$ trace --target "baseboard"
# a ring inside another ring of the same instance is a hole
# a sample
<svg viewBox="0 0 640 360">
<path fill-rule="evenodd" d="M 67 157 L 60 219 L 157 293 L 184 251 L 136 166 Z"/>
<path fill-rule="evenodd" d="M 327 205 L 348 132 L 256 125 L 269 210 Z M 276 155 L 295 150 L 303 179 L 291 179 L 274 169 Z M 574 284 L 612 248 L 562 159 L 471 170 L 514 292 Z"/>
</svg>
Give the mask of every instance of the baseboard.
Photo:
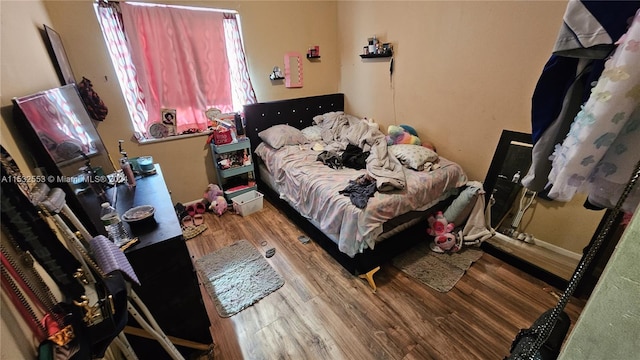
<svg viewBox="0 0 640 360">
<path fill-rule="evenodd" d="M 582 254 L 576 253 L 558 246 L 541 240 L 534 237 L 534 239 L 533 243 L 538 246 L 546 248 L 550 250 L 559 254 L 575 260 L 579 260 L 582 258 Z"/>
<path fill-rule="evenodd" d="M 490 241 L 486 241 L 481 244 L 482 249 L 489 254 L 525 272 L 558 289 L 563 289 L 567 287 L 567 280 L 544 269 L 536 265 L 526 261 L 503 250 L 494 246 Z M 511 241 L 518 241 L 501 234 L 495 237 L 505 240 L 506 242 Z"/>
<path fill-rule="evenodd" d="M 560 247 L 556 245 L 543 241 L 534 237 L 533 242 L 534 245 L 542 247 L 561 255 L 575 260 L 581 260 L 582 255 Z M 522 241 L 517 240 L 507 236 L 497 231 L 494 237 L 495 237 L 506 242 L 519 243 Z"/>
<path fill-rule="evenodd" d="M 184 206 L 187 207 L 190 205 L 193 205 L 199 202 L 202 202 L 203 198 L 199 198 L 201 199 L 194 200 L 187 202 L 183 203 Z"/>
</svg>

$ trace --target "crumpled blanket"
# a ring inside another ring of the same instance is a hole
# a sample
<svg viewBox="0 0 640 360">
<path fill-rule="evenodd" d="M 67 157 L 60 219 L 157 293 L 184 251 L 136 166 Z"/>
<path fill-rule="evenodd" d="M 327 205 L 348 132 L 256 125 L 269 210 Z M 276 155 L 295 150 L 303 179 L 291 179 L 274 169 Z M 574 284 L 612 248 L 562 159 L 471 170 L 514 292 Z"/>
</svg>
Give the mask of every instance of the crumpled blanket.
<svg viewBox="0 0 640 360">
<path fill-rule="evenodd" d="M 356 145 L 364 151 L 370 151 L 370 155 L 366 161 L 366 168 L 370 175 L 376 179 L 378 191 L 384 192 L 406 188 L 406 180 L 403 166 L 396 157 L 389 154 L 385 135 L 375 126 L 366 121 L 340 111 L 338 112 L 331 112 L 315 116 L 314 120 L 322 129 L 321 133 L 323 141 L 329 144 L 324 150 L 344 151 L 348 144 Z"/>
<path fill-rule="evenodd" d="M 475 194 L 472 207 L 464 217 L 465 223 L 464 227 L 458 234 L 459 236 L 466 245 L 478 245 L 495 235 L 495 231 L 491 226 L 491 215 L 490 211 L 491 205 L 485 206 L 485 192 L 482 183 L 477 181 L 469 181 L 465 190 L 460 194 L 461 196 L 466 193 Z"/>
<path fill-rule="evenodd" d="M 351 202 L 357 207 L 361 209 L 366 207 L 370 197 L 373 197 L 376 191 L 376 181 L 367 174 L 363 174 L 355 180 L 350 180 L 346 188 L 338 192 L 339 193 L 350 197 Z"/>
<path fill-rule="evenodd" d="M 374 248 L 378 237 L 382 232 L 383 224 L 388 220 L 410 211 L 427 209 L 452 193 L 453 189 L 465 185 L 468 180 L 461 166 L 442 157 L 438 160 L 441 167 L 435 171 L 421 172 L 408 170 L 405 172 L 407 185 L 405 190 L 385 193 L 376 193 L 368 201 L 366 208 L 360 209 L 350 202 L 350 198 L 339 193 L 352 181 L 367 171 L 346 168 L 333 171 L 317 160 L 318 152 L 305 145 L 302 150 L 298 145 L 283 146 L 279 149 L 274 149 L 262 142 L 257 147 L 254 153 L 264 161 L 265 169 L 270 175 L 263 178 L 277 192 L 279 197 L 290 204 L 299 213 L 310 220 L 324 233 L 337 243 L 341 251 L 351 257 L 367 248 Z"/>
</svg>

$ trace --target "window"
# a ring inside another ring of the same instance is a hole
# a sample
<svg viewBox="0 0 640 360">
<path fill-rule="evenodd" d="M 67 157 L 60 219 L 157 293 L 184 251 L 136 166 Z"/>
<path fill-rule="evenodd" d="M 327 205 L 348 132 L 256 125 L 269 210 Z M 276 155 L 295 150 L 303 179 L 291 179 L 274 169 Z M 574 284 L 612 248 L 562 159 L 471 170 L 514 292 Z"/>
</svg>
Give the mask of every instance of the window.
<svg viewBox="0 0 640 360">
<path fill-rule="evenodd" d="M 249 76 L 241 38 L 239 17 L 236 12 L 178 6 L 132 3 L 99 2 L 95 5 L 97 14 L 133 124 L 136 137 L 140 140 L 150 138 L 149 129 L 151 125 L 162 122 L 162 114 L 175 110 L 177 125 L 176 134 L 197 132 L 207 129 L 208 121 L 204 110 L 214 107 L 224 112 L 241 111 L 244 104 L 257 102 Z"/>
</svg>

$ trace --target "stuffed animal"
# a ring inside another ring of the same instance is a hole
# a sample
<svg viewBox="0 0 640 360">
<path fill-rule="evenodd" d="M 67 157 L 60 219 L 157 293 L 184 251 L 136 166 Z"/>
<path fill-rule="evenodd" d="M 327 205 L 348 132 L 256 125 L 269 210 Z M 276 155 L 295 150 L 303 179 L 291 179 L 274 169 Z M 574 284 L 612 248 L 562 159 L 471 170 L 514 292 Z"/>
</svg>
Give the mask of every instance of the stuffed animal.
<svg viewBox="0 0 640 360">
<path fill-rule="evenodd" d="M 421 145 L 421 142 L 418 136 L 413 134 L 416 133 L 414 129 L 407 125 L 389 125 L 386 138 L 387 140 L 387 145 L 406 144 Z"/>
<path fill-rule="evenodd" d="M 431 250 L 438 252 L 456 252 L 460 250 L 461 244 L 457 239 L 455 235 L 451 233 L 455 226 L 454 224 L 448 222 L 441 211 L 438 211 L 435 216 L 431 215 L 428 219 L 429 228 L 427 230 L 428 234 L 434 237 L 434 241 L 432 246 L 430 246 Z"/>
<path fill-rule="evenodd" d="M 208 208 L 212 211 L 218 215 L 222 215 L 227 209 L 228 205 L 223 195 L 223 191 L 215 184 L 209 184 L 204 194 L 204 199 L 209 202 Z"/>
<path fill-rule="evenodd" d="M 436 151 L 435 146 L 431 143 L 427 141 L 422 140 L 418 137 L 417 132 L 414 128 L 408 125 L 390 125 L 387 132 L 386 139 L 388 145 L 405 144 L 421 145 L 434 151 Z"/>
</svg>

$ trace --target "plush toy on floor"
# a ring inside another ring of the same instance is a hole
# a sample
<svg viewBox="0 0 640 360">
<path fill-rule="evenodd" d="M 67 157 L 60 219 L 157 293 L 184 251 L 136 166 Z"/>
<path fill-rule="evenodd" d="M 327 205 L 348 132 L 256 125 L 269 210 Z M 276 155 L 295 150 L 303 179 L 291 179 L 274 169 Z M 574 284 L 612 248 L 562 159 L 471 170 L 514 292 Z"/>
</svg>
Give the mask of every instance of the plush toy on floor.
<svg viewBox="0 0 640 360">
<path fill-rule="evenodd" d="M 427 220 L 429 225 L 427 232 L 429 235 L 434 236 L 434 241 L 430 245 L 430 249 L 435 252 L 441 253 L 448 252 L 455 252 L 459 251 L 462 245 L 458 240 L 455 235 L 450 232 L 455 228 L 454 224 L 448 222 L 441 211 L 438 211 L 435 216 L 431 215 Z"/>
<path fill-rule="evenodd" d="M 223 191 L 215 184 L 209 184 L 204 194 L 204 199 L 209 202 L 208 208 L 212 211 L 218 215 L 222 215 L 227 209 L 228 205 L 223 195 Z"/>
</svg>

